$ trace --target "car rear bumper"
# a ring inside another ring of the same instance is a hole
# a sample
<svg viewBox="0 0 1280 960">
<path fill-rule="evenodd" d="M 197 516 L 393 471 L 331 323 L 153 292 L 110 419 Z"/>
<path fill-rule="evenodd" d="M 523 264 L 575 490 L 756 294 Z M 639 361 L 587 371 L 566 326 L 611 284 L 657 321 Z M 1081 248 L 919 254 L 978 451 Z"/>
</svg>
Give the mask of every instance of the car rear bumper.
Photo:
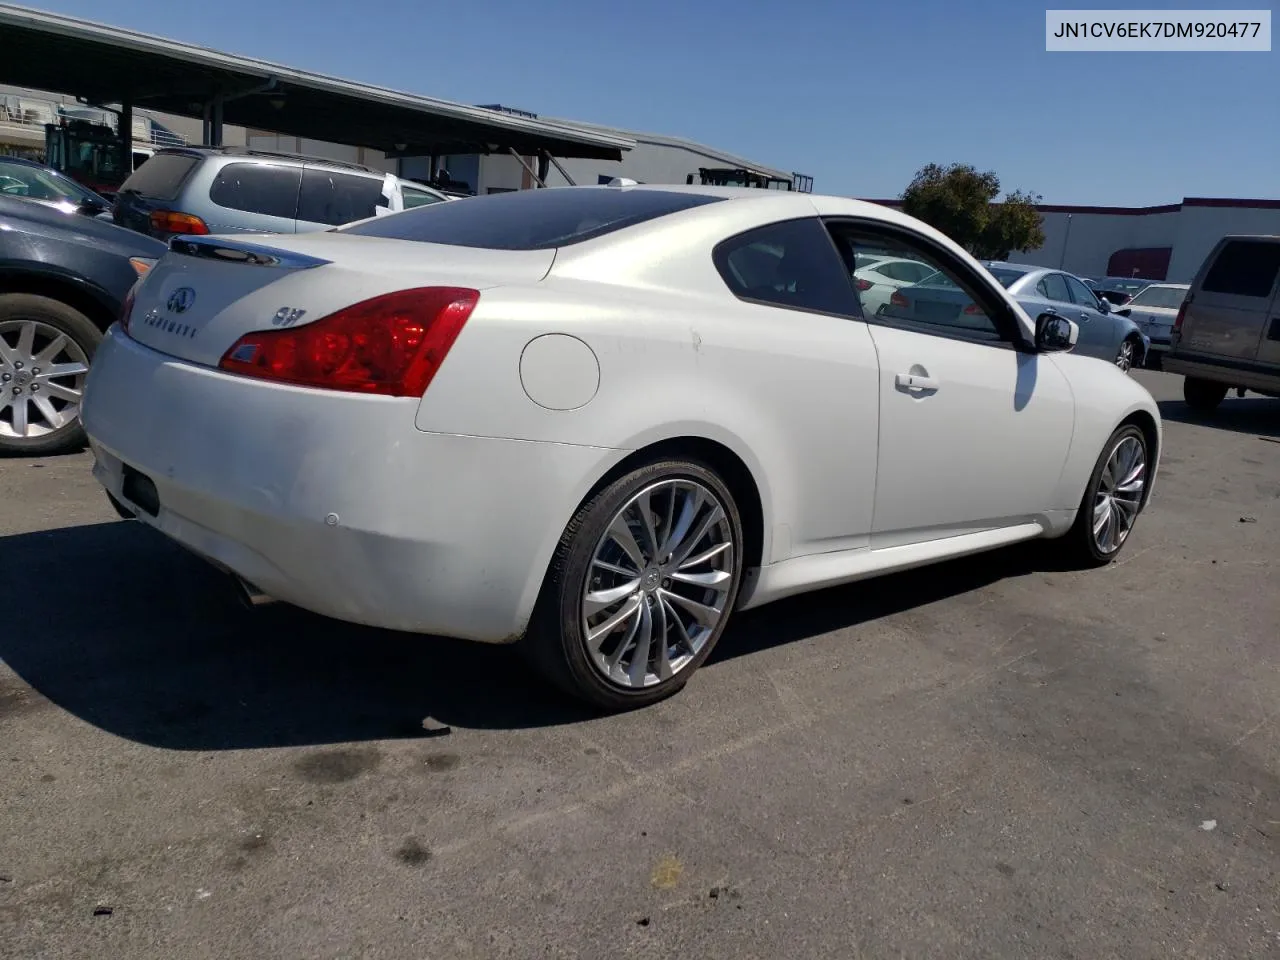
<svg viewBox="0 0 1280 960">
<path fill-rule="evenodd" d="M 1163 367 L 1166 372 L 1212 381 L 1234 387 L 1244 387 L 1261 393 L 1273 395 L 1280 392 L 1280 365 L 1270 365 L 1247 361 L 1191 355 L 1184 352 L 1171 350 L 1164 356 Z"/>
<path fill-rule="evenodd" d="M 249 581 L 266 594 L 320 614 L 379 627 L 491 642 L 513 641 L 524 631 L 552 551 L 568 519 L 594 481 L 623 453 L 603 448 L 427 433 L 414 428 L 418 400 L 361 396 L 262 383 L 173 359 L 141 345 L 113 327 L 94 358 L 83 408 L 83 420 L 95 458 L 94 473 L 109 493 L 137 512 L 137 517 L 203 557 Z M 153 482 L 159 506 L 148 513 L 145 483 L 125 484 L 131 470 Z"/>
</svg>

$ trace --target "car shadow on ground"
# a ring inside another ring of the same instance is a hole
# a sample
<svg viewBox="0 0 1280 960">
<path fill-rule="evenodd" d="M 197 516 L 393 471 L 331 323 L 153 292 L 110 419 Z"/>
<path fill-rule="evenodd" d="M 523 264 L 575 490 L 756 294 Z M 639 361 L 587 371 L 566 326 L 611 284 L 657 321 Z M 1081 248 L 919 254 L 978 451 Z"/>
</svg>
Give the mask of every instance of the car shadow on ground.
<svg viewBox="0 0 1280 960">
<path fill-rule="evenodd" d="M 0 641 L 0 659 L 39 696 L 0 680 L 0 728 L 19 714 L 54 706 L 115 735 L 162 748 L 205 751 L 437 736 L 448 727 L 511 729 L 575 723 L 594 714 L 548 688 L 512 649 L 365 628 L 321 618 L 285 605 L 247 610 L 237 602 L 226 578 L 151 530 L 131 521 L 119 521 L 0 538 L 8 585 Z M 879 579 L 873 591 L 853 585 L 789 599 L 737 616 L 708 665 L 874 619 L 974 589 L 1005 577 L 1045 568 L 1043 552 L 1030 545 Z"/>
<path fill-rule="evenodd" d="M 1207 413 L 1196 411 L 1184 402 L 1176 400 L 1163 400 L 1158 402 L 1161 417 L 1165 420 L 1254 435 L 1265 439 L 1280 440 L 1280 400 L 1254 395 L 1239 398 L 1232 394 L 1214 411 Z"/>
</svg>

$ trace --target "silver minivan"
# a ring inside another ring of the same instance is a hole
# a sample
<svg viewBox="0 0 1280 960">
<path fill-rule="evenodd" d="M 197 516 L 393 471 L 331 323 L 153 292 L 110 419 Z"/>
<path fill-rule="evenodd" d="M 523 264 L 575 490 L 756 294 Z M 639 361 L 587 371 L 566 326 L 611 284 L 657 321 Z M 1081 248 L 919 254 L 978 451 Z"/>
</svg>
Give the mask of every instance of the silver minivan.
<svg viewBox="0 0 1280 960">
<path fill-rule="evenodd" d="M 115 223 L 166 241 L 175 234 L 292 233 L 322 230 L 365 218 L 449 199 L 439 192 L 363 165 L 238 147 L 187 147 L 162 149 L 144 163 L 120 186 L 112 212 Z"/>
<path fill-rule="evenodd" d="M 1225 236 L 1210 253 L 1196 275 L 1175 320 L 1164 370 L 1185 375 L 1184 397 L 1190 406 L 1205 411 L 1216 409 L 1230 389 L 1247 390 L 1280 398 L 1280 236 L 1236 236 Z"/>
</svg>

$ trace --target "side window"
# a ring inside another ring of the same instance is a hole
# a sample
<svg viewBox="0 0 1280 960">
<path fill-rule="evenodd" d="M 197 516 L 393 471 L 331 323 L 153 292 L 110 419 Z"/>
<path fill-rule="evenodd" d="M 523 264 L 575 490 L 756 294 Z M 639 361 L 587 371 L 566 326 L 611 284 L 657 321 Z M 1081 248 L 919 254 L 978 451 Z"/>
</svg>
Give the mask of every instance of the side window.
<svg viewBox="0 0 1280 960">
<path fill-rule="evenodd" d="M 300 171 L 299 167 L 248 162 L 228 163 L 220 169 L 210 188 L 209 197 L 213 203 L 226 208 L 293 220 L 296 214 Z"/>
<path fill-rule="evenodd" d="M 875 287 L 859 291 L 864 315 L 883 324 L 922 333 L 997 344 L 1006 339 L 993 315 L 1003 309 L 1003 305 L 975 283 L 973 278 L 955 267 L 943 252 L 935 253 L 922 241 L 919 246 L 905 237 L 882 235 L 877 231 L 864 232 L 855 225 L 832 227 L 836 242 L 847 262 L 856 262 L 862 256 L 883 256 L 913 261 L 924 277 L 891 290 Z"/>
<path fill-rule="evenodd" d="M 1064 276 L 1072 299 L 1077 304 L 1093 309 L 1097 308 L 1097 299 L 1083 283 L 1071 276 Z"/>
<path fill-rule="evenodd" d="M 1204 292 L 1219 293 L 1258 298 L 1269 297 L 1280 269 L 1280 243 L 1238 240 L 1226 243 L 1207 275 L 1202 286 Z"/>
<path fill-rule="evenodd" d="M 385 201 L 382 196 L 383 179 L 346 174 L 309 166 L 303 173 L 301 191 L 299 197 L 297 219 L 304 221 L 338 226 L 374 216 L 376 207 Z"/>
<path fill-rule="evenodd" d="M 1037 285 L 1037 291 L 1047 299 L 1060 302 L 1071 302 L 1067 285 L 1063 274 L 1049 273 Z"/>
<path fill-rule="evenodd" d="M 437 202 L 441 202 L 442 198 L 430 193 L 409 188 L 402 186 L 402 193 L 405 209 L 409 209 L 415 207 Z"/>
<path fill-rule="evenodd" d="M 716 267 L 727 286 L 739 298 L 795 309 L 856 317 L 859 312 L 850 277 L 851 272 L 841 261 L 826 229 L 817 218 L 780 222 L 752 230 L 721 242 L 713 254 Z"/>
</svg>

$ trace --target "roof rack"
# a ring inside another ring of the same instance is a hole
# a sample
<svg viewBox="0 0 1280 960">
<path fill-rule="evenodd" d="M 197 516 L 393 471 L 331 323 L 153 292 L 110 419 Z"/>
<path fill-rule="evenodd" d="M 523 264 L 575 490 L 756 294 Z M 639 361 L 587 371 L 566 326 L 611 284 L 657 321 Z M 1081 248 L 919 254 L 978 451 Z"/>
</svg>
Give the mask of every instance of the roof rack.
<svg viewBox="0 0 1280 960">
<path fill-rule="evenodd" d="M 168 147 L 164 149 L 187 150 L 195 150 L 241 156 L 275 157 L 321 164 L 383 176 L 387 172 L 364 164 L 318 156 L 280 151 L 274 151 L 235 145 L 214 146 L 194 144 L 188 144 L 180 147 Z"/>
</svg>

